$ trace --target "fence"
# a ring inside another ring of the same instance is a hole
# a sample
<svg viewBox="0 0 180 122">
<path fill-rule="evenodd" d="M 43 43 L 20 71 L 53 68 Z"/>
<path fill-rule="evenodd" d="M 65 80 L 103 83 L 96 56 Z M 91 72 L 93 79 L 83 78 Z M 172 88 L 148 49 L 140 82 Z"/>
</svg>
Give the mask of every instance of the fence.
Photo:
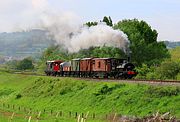
<svg viewBox="0 0 180 122">
<path fill-rule="evenodd" d="M 2 103 L 0 107 L 0 113 L 3 114 L 11 121 L 18 118 L 20 119 L 24 119 L 30 122 L 33 120 L 37 121 L 50 120 L 61 120 L 61 119 L 65 120 L 66 119 L 79 122 L 85 122 L 86 120 L 90 120 L 92 121 L 106 119 L 108 118 L 108 115 L 105 115 L 105 116 L 94 113 L 87 112 L 85 113 L 81 112 L 65 111 L 60 111 L 62 110 L 57 111 L 49 109 L 43 109 L 39 110 L 31 108 L 23 107 L 21 106 L 8 104 Z"/>
</svg>

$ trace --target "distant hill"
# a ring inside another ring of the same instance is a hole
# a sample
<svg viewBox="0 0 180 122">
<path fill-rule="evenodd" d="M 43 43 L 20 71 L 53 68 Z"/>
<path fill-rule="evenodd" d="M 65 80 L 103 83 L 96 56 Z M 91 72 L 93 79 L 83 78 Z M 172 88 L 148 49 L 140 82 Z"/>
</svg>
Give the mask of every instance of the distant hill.
<svg viewBox="0 0 180 122">
<path fill-rule="evenodd" d="M 13 57 L 20 58 L 26 57 L 28 56 L 37 55 L 41 53 L 44 49 L 48 47 L 54 43 L 54 40 L 50 39 L 47 35 L 47 31 L 36 29 L 33 30 L 20 32 L 6 33 L 0 33 L 0 55 Z"/>
<path fill-rule="evenodd" d="M 168 41 L 164 41 L 165 45 L 166 43 L 167 48 L 171 48 L 169 49 L 174 48 L 176 48 L 174 47 L 180 46 L 180 41 L 174 42 Z"/>
</svg>

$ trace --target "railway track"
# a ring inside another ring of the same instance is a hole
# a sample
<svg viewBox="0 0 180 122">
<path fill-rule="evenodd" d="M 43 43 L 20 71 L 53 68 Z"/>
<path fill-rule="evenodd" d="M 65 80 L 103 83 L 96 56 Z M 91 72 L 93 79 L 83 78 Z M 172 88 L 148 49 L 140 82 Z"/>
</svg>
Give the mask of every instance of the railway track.
<svg viewBox="0 0 180 122">
<path fill-rule="evenodd" d="M 170 81 L 162 80 L 148 80 L 134 79 L 100 79 L 94 78 L 96 79 L 92 78 L 75 78 L 77 79 L 90 81 L 105 82 L 115 82 L 119 83 L 117 82 L 122 83 L 137 83 L 146 84 L 150 84 L 154 85 L 152 84 L 157 85 L 171 85 L 180 86 L 180 81 L 176 81 L 174 80 Z"/>
<path fill-rule="evenodd" d="M 86 77 L 88 78 L 82 77 L 70 77 L 72 78 L 80 80 L 90 81 L 99 82 L 116 82 L 123 83 L 121 82 L 126 83 L 124 82 L 133 83 L 141 83 L 150 84 L 165 85 L 176 85 L 180 86 L 180 80 L 150 80 L 134 79 L 119 79 L 107 78 L 109 79 L 105 78 L 107 79 L 101 78 L 92 78 Z M 29 75 L 34 76 L 41 76 L 48 77 L 44 74 L 43 76 L 43 74 L 29 73 L 15 72 L 15 74 Z M 47 76 L 50 77 L 54 77 L 56 76 Z M 63 78 L 61 77 L 56 77 L 58 78 Z M 64 77 L 66 77 L 65 75 Z"/>
</svg>

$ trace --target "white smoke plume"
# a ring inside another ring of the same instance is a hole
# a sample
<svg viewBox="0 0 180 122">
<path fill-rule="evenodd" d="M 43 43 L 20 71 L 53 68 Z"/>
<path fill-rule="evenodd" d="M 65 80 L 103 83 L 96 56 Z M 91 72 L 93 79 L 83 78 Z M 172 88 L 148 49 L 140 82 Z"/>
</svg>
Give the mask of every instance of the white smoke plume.
<svg viewBox="0 0 180 122">
<path fill-rule="evenodd" d="M 50 5 L 48 0 L 24 0 L 26 1 L 18 0 L 6 0 L 1 2 L 0 6 L 1 10 L 1 12 L 5 13 L 9 13 L 14 12 L 14 15 L 19 15 L 14 19 L 13 25 L 15 26 L 14 29 L 8 29 L 11 30 L 27 30 L 35 28 L 45 29 L 49 30 L 50 35 L 56 40 L 57 44 L 62 45 L 70 52 L 76 52 L 80 50 L 81 49 L 86 49 L 92 46 L 112 46 L 122 48 L 120 49 L 125 50 L 128 44 L 128 39 L 126 35 L 122 32 L 118 30 L 114 30 L 114 29 L 108 26 L 103 23 L 100 23 L 96 26 L 88 27 L 83 25 L 81 21 L 80 17 L 71 12 L 58 11 L 53 9 Z M 1 18 L 6 18 L 4 14 Z M 13 18 L 9 18 L 10 20 Z"/>
<path fill-rule="evenodd" d="M 69 41 L 70 41 L 70 44 L 68 48 L 69 51 L 77 52 L 78 51 L 81 49 L 87 49 L 92 46 L 94 47 L 96 46 L 100 46 L 100 47 L 105 45 L 107 46 L 111 46 L 121 48 L 125 52 L 129 42 L 127 36 L 121 31 L 112 29 L 112 28 L 108 26 L 104 23 L 100 23 L 96 26 L 86 27 L 81 28 L 81 31 L 73 36 Z"/>
<path fill-rule="evenodd" d="M 100 23 L 96 26 L 86 27 L 88 26 L 83 25 L 78 16 L 73 15 L 75 14 L 65 12 L 67 13 L 62 12 L 61 14 L 59 13 L 57 17 L 57 14 L 48 14 L 46 13 L 42 20 L 42 26 L 49 30 L 51 36 L 53 36 L 57 43 L 57 44 L 62 45 L 70 52 L 77 52 L 81 49 L 88 49 L 89 47 L 102 46 L 111 46 L 121 48 L 125 53 L 129 43 L 127 35 L 125 35 L 122 31 L 118 30 L 114 30 L 113 28 L 108 26 L 104 23 Z"/>
</svg>

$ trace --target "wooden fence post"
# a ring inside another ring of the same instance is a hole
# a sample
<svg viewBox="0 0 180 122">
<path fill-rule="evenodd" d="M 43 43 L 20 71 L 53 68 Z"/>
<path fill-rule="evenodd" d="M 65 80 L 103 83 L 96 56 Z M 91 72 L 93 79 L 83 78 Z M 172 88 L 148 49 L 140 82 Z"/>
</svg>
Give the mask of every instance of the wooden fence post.
<svg viewBox="0 0 180 122">
<path fill-rule="evenodd" d="M 57 112 L 56 117 L 57 119 L 59 115 L 59 112 Z"/>
<path fill-rule="evenodd" d="M 29 122 L 30 122 L 32 117 L 30 115 L 28 121 Z"/>
<path fill-rule="evenodd" d="M 10 120 L 14 120 L 13 119 L 15 113 L 13 112 L 11 116 Z"/>
<path fill-rule="evenodd" d="M 76 119 L 78 115 L 78 114 L 76 111 L 75 116 Z"/>
<path fill-rule="evenodd" d="M 115 121 L 117 113 L 116 115 L 116 112 L 113 118 L 113 122 Z"/>
<path fill-rule="evenodd" d="M 79 113 L 77 120 L 77 122 L 80 122 L 80 115 Z"/>
<path fill-rule="evenodd" d="M 82 119 L 84 117 L 84 113 L 82 113 Z"/>
<path fill-rule="evenodd" d="M 26 112 L 26 108 L 24 106 L 24 112 Z"/>
<path fill-rule="evenodd" d="M 28 115 L 31 114 L 31 109 L 30 107 Z"/>
<path fill-rule="evenodd" d="M 41 110 L 38 114 L 37 118 L 37 122 L 39 121 L 41 113 Z"/>
<path fill-rule="evenodd" d="M 82 116 L 81 121 L 82 122 L 84 122 L 84 118 Z"/>
<path fill-rule="evenodd" d="M 93 113 L 93 119 L 95 119 L 95 113 Z"/>
<path fill-rule="evenodd" d="M 60 111 L 60 115 L 62 118 L 63 114 L 62 111 Z"/>
<path fill-rule="evenodd" d="M 69 112 L 69 117 L 71 117 L 71 112 Z"/>
<path fill-rule="evenodd" d="M 51 109 L 51 114 L 52 116 L 53 112 Z"/>
<path fill-rule="evenodd" d="M 85 119 L 87 119 L 89 112 L 90 111 L 88 111 L 85 116 Z"/>
</svg>

